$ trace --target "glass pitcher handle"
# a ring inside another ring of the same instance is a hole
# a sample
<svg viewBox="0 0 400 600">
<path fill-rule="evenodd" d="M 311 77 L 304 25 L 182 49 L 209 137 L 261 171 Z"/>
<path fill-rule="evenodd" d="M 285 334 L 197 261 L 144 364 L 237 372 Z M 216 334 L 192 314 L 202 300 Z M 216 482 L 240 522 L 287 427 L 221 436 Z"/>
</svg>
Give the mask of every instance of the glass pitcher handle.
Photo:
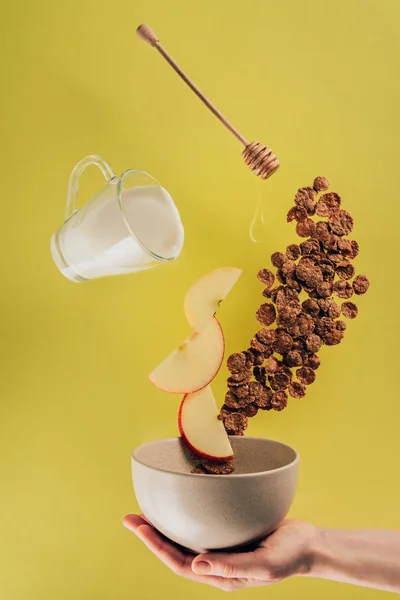
<svg viewBox="0 0 400 600">
<path fill-rule="evenodd" d="M 80 178 L 84 170 L 90 165 L 96 165 L 100 170 L 108 182 L 115 177 L 115 175 L 109 163 L 103 158 L 97 155 L 91 155 L 84 158 L 77 163 L 70 175 L 68 187 L 65 220 L 66 221 L 74 214 L 78 211 L 76 207 L 79 188 L 79 184 Z"/>
</svg>

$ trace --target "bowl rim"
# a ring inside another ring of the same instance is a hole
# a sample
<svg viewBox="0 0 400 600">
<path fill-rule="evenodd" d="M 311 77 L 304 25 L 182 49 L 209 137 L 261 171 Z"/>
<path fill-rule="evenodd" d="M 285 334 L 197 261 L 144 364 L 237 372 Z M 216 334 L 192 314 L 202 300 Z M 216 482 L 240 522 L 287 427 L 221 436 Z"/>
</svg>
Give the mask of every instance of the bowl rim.
<svg viewBox="0 0 400 600">
<path fill-rule="evenodd" d="M 270 441 L 286 447 L 293 451 L 295 454 L 294 460 L 284 466 L 266 470 L 249 473 L 243 473 L 235 474 L 234 472 L 229 474 L 189 473 L 183 473 L 160 468 L 146 463 L 138 459 L 135 455 L 141 448 L 158 443 L 161 441 L 181 440 L 182 444 L 184 444 L 182 438 L 177 436 L 178 437 L 163 438 L 160 440 L 155 440 L 142 444 L 134 449 L 131 454 L 131 460 L 152 470 L 164 473 L 169 473 L 176 476 L 191 477 L 208 477 L 213 479 L 244 478 L 262 476 L 268 473 L 274 473 L 286 470 L 297 466 L 300 460 L 300 454 L 295 448 L 278 440 L 256 436 L 228 436 L 231 438 L 235 438 Z"/>
</svg>

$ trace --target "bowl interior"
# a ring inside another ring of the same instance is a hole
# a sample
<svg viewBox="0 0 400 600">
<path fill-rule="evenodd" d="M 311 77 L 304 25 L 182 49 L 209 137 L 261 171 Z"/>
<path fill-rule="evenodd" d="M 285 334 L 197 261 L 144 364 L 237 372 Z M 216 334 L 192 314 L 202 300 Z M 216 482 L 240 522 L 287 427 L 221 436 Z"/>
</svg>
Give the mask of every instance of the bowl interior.
<svg viewBox="0 0 400 600">
<path fill-rule="evenodd" d="M 231 475 L 210 475 L 210 477 L 227 477 L 264 472 L 288 466 L 298 459 L 298 453 L 292 448 L 280 442 L 263 438 L 239 436 L 229 436 L 235 456 L 233 463 L 235 470 Z M 191 474 L 191 471 L 200 459 L 186 448 L 181 438 L 169 438 L 167 439 L 159 440 L 145 444 L 135 449 L 132 455 L 135 460 L 151 468 L 175 473 L 188 474 L 198 477 L 205 477 L 200 474 Z"/>
</svg>

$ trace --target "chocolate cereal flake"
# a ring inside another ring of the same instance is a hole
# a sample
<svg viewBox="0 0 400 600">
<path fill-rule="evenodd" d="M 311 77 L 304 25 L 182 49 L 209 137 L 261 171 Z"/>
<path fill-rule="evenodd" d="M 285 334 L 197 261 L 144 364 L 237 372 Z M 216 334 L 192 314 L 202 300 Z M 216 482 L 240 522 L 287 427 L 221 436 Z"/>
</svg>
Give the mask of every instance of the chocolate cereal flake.
<svg viewBox="0 0 400 600">
<path fill-rule="evenodd" d="M 286 255 L 288 259 L 294 261 L 298 259 L 301 253 L 300 248 L 297 244 L 291 244 L 287 246 L 286 251 Z"/>
<path fill-rule="evenodd" d="M 276 391 L 286 389 L 290 383 L 291 380 L 289 376 L 285 373 L 279 371 L 274 375 L 269 377 L 269 382 L 272 389 L 272 390 Z"/>
<path fill-rule="evenodd" d="M 335 323 L 335 328 L 340 331 L 342 331 L 342 332 L 346 330 L 347 326 L 345 322 L 341 320 L 337 320 Z"/>
<path fill-rule="evenodd" d="M 353 281 L 353 286 L 354 291 L 357 295 L 361 295 L 365 294 L 368 290 L 370 283 L 368 279 L 365 275 L 357 275 Z"/>
<path fill-rule="evenodd" d="M 354 267 L 350 262 L 346 261 L 341 261 L 338 265 L 336 269 L 336 272 L 341 280 L 348 280 L 352 278 L 355 272 L 355 268 Z"/>
<path fill-rule="evenodd" d="M 274 393 L 271 399 L 271 405 L 274 410 L 279 411 L 283 410 L 287 405 L 287 397 L 288 399 L 287 393 L 283 390 L 281 390 Z"/>
<path fill-rule="evenodd" d="M 296 399 L 299 399 L 304 397 L 306 393 L 306 389 L 304 385 L 299 382 L 293 382 L 289 385 L 288 389 L 290 396 L 291 396 Z"/>
<path fill-rule="evenodd" d="M 339 211 L 341 200 L 339 195 L 333 192 L 327 193 L 321 196 L 317 204 L 316 210 L 316 214 L 323 217 L 327 217 L 332 216 Z"/>
<path fill-rule="evenodd" d="M 266 268 L 262 269 L 258 272 L 257 277 L 261 283 L 265 285 L 267 289 L 271 288 L 275 280 L 275 276 L 271 270 Z"/>
<path fill-rule="evenodd" d="M 321 311 L 324 315 L 334 319 L 339 317 L 341 312 L 341 308 L 339 304 L 337 304 L 331 297 L 326 299 L 319 299 L 318 302 Z"/>
<path fill-rule="evenodd" d="M 303 310 L 307 313 L 314 317 L 318 315 L 320 311 L 320 308 L 318 302 L 314 299 L 306 299 L 308 300 L 303 301 L 302 306 Z"/>
<path fill-rule="evenodd" d="M 317 192 L 326 191 L 329 187 L 329 183 L 326 177 L 320 176 L 315 178 L 313 183 L 313 187 Z"/>
<path fill-rule="evenodd" d="M 313 220 L 309 218 L 305 219 L 307 220 L 300 221 L 297 223 L 296 228 L 296 233 L 301 237 L 308 237 L 313 236 L 316 231 L 316 226 Z"/>
<path fill-rule="evenodd" d="M 352 319 L 356 317 L 358 313 L 358 309 L 356 305 L 352 302 L 344 302 L 342 305 L 342 314 L 347 318 Z"/>
<path fill-rule="evenodd" d="M 244 408 L 242 412 L 248 417 L 250 418 L 255 416 L 258 412 L 259 408 L 254 404 L 250 404 Z"/>
<path fill-rule="evenodd" d="M 294 220 L 298 222 L 305 220 L 308 216 L 307 210 L 304 207 L 300 206 L 294 206 L 288 211 L 287 216 L 287 222 L 291 222 Z"/>
<path fill-rule="evenodd" d="M 335 328 L 335 330 L 331 331 L 325 332 L 323 336 L 323 340 L 326 345 L 331 346 L 339 344 L 342 340 L 344 335 L 343 332 Z"/>
<path fill-rule="evenodd" d="M 298 315 L 293 323 L 289 324 L 287 328 L 290 334 L 295 337 L 303 336 L 311 334 L 314 330 L 315 325 L 313 319 L 310 314 L 302 313 Z"/>
<path fill-rule="evenodd" d="M 337 251 L 338 247 L 338 242 L 340 238 L 340 237 L 333 233 L 331 233 L 328 238 L 324 240 L 321 242 L 323 246 L 324 250 L 325 250 L 330 253 L 333 253 Z M 331 259 L 331 256 L 328 257 Z"/>
<path fill-rule="evenodd" d="M 230 409 L 238 410 L 240 408 L 239 399 L 232 391 L 228 391 L 225 395 L 225 400 L 224 405 Z"/>
<path fill-rule="evenodd" d="M 349 263 L 348 262 L 340 253 L 335 250 L 336 251 L 330 251 L 328 257 L 329 255 L 329 259 L 334 265 L 336 270 L 339 266 L 345 266 Z"/>
<path fill-rule="evenodd" d="M 201 464 L 202 466 L 208 474 L 228 474 L 234 471 L 233 463 L 229 461 L 224 462 L 220 461 L 215 461 L 207 459 L 201 458 Z"/>
<path fill-rule="evenodd" d="M 351 258 L 354 259 L 359 253 L 359 245 L 357 241 L 353 240 L 351 240 L 352 252 Z"/>
<path fill-rule="evenodd" d="M 301 312 L 301 305 L 296 301 L 292 300 L 278 307 L 278 314 L 279 316 L 278 323 L 284 327 L 286 323 L 287 324 L 294 321 Z"/>
<path fill-rule="evenodd" d="M 254 336 L 251 341 L 251 347 L 261 353 L 264 353 L 267 348 L 265 345 L 260 342 L 257 336 Z"/>
<path fill-rule="evenodd" d="M 237 412 L 245 413 L 245 408 L 254 402 L 254 398 L 250 396 L 246 396 L 248 397 L 239 400 L 239 407 L 237 410 Z"/>
<path fill-rule="evenodd" d="M 315 214 L 315 210 L 316 204 L 314 197 L 316 195 L 316 191 L 310 187 L 304 187 L 299 189 L 295 196 L 294 201 L 296 205 L 305 208 L 307 214 L 311 216 Z"/>
<path fill-rule="evenodd" d="M 225 420 L 227 416 L 237 411 L 239 409 L 233 409 L 229 408 L 225 403 L 221 408 L 218 418 L 220 420 Z"/>
<path fill-rule="evenodd" d="M 328 224 L 324 221 L 320 221 L 316 223 L 316 227 L 314 235 L 319 241 L 323 242 L 329 239 L 331 234 L 329 228 Z"/>
<path fill-rule="evenodd" d="M 281 252 L 276 252 L 271 255 L 271 261 L 274 267 L 279 268 L 281 268 L 284 263 L 287 259 L 285 255 Z"/>
<path fill-rule="evenodd" d="M 324 217 L 328 217 L 330 213 L 330 211 L 328 207 L 321 198 L 318 202 L 316 208 L 316 214 L 319 216 Z"/>
<path fill-rule="evenodd" d="M 321 269 L 319 267 L 311 265 L 309 262 L 306 262 L 307 259 L 302 259 L 299 263 L 296 268 L 296 276 L 305 284 L 303 288 L 310 288 L 310 291 L 318 286 L 323 281 L 323 277 Z"/>
<path fill-rule="evenodd" d="M 242 371 L 246 366 L 246 358 L 245 354 L 241 352 L 242 353 L 235 353 L 229 356 L 227 361 L 227 365 L 228 369 L 231 373 L 236 373 Z"/>
<path fill-rule="evenodd" d="M 296 371 L 296 374 L 301 383 L 305 384 L 306 385 L 311 385 L 315 380 L 315 374 L 314 370 L 309 367 L 302 367 Z"/>
<path fill-rule="evenodd" d="M 274 374 L 279 368 L 280 363 L 279 362 L 274 356 L 270 356 L 266 361 L 266 372 L 269 374 Z"/>
<path fill-rule="evenodd" d="M 339 280 L 334 283 L 333 288 L 334 293 L 340 298 L 348 299 L 349 298 L 353 295 L 353 286 L 347 281 L 343 280 Z"/>
<path fill-rule="evenodd" d="M 235 395 L 236 396 L 241 399 L 248 397 L 248 392 L 249 392 L 247 383 L 244 384 L 234 385 L 231 384 L 228 378 L 228 385 L 231 389 L 232 393 L 233 391 Z"/>
<path fill-rule="evenodd" d="M 276 302 L 277 297 L 280 291 L 284 291 L 286 289 L 285 286 L 281 285 L 272 289 L 271 292 L 270 297 L 273 302 Z"/>
<path fill-rule="evenodd" d="M 196 466 L 193 470 L 192 468 L 191 473 L 200 474 L 204 474 L 208 472 L 200 465 L 198 466 Z"/>
<path fill-rule="evenodd" d="M 293 260 L 287 259 L 287 260 L 282 266 L 281 270 L 285 278 L 294 274 L 296 269 L 296 264 Z"/>
<path fill-rule="evenodd" d="M 272 329 L 264 328 L 262 328 L 262 329 L 258 331 L 256 335 L 259 341 L 266 346 L 271 345 L 272 345 L 276 338 L 276 331 Z"/>
<path fill-rule="evenodd" d="M 275 303 L 277 307 L 278 311 L 285 307 L 289 302 L 293 300 L 299 302 L 299 296 L 297 291 L 287 286 L 286 287 L 282 287 L 282 289 L 277 291 L 274 298 Z"/>
<path fill-rule="evenodd" d="M 267 326 L 271 325 L 275 321 L 276 317 L 276 311 L 273 305 L 274 304 L 264 303 L 259 308 L 256 313 L 256 317 L 258 321 Z"/>
<path fill-rule="evenodd" d="M 321 361 L 318 355 L 313 353 L 309 354 L 305 354 L 303 357 L 303 365 L 310 368 L 314 370 L 318 369 L 321 363 Z"/>
<path fill-rule="evenodd" d="M 318 335 L 323 338 L 324 333 L 328 331 L 333 331 L 335 328 L 335 322 L 332 318 L 325 316 L 321 317 L 320 317 L 315 320 L 315 333 Z"/>
<path fill-rule="evenodd" d="M 266 389 L 261 383 L 257 382 L 250 382 L 249 385 L 249 394 L 253 399 L 264 396 L 267 396 L 267 391 Z"/>
<path fill-rule="evenodd" d="M 299 247 L 301 255 L 304 256 L 314 254 L 319 252 L 320 250 L 320 242 L 316 238 L 313 238 L 306 240 L 303 242 L 301 242 Z"/>
<path fill-rule="evenodd" d="M 316 290 L 318 294 L 321 298 L 327 298 L 332 295 L 333 285 L 330 281 L 324 281 L 318 285 L 316 289 Z"/>
<path fill-rule="evenodd" d="M 297 367 L 302 366 L 303 362 L 301 353 L 299 351 L 295 350 L 291 350 L 285 355 L 284 360 L 285 364 L 290 367 Z"/>
<path fill-rule="evenodd" d="M 254 400 L 254 404 L 258 407 L 263 410 L 269 410 L 272 408 L 271 405 L 271 400 L 273 393 L 269 387 L 265 386 L 264 387 L 264 392 L 262 395 L 256 396 Z"/>
<path fill-rule="evenodd" d="M 307 337 L 305 341 L 307 349 L 310 353 L 317 353 L 320 349 L 322 345 L 322 340 L 319 336 L 315 334 L 312 334 Z"/>
<path fill-rule="evenodd" d="M 332 232 L 340 236 L 346 235 L 350 234 L 353 228 L 353 219 L 351 215 L 347 211 L 343 210 L 339 210 L 329 216 L 329 224 Z"/>
<path fill-rule="evenodd" d="M 337 244 L 337 248 L 341 255 L 345 257 L 345 258 L 349 258 L 351 259 L 353 255 L 353 250 L 351 241 L 347 239 L 341 238 L 340 238 Z"/>
<path fill-rule="evenodd" d="M 229 436 L 230 435 L 243 435 L 243 431 L 248 427 L 248 421 L 247 416 L 241 413 L 230 413 L 224 421 L 225 428 Z"/>
<path fill-rule="evenodd" d="M 288 352 L 292 347 L 293 343 L 293 338 L 287 333 L 280 333 L 277 337 L 273 345 L 273 350 L 279 354 L 284 354 Z"/>
</svg>

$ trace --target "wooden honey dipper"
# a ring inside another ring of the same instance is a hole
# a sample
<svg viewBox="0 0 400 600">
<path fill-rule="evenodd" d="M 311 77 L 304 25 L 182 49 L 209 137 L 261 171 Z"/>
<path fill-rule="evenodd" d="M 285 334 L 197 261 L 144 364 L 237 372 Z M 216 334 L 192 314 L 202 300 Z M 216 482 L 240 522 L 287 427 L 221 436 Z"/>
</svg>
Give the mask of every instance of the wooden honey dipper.
<svg viewBox="0 0 400 600">
<path fill-rule="evenodd" d="M 137 28 L 137 33 L 139 37 L 157 49 L 160 53 L 184 81 L 200 99 L 237 139 L 243 144 L 244 148 L 242 154 L 246 163 L 255 175 L 259 176 L 263 179 L 270 177 L 279 167 L 279 162 L 275 154 L 273 154 L 271 149 L 257 141 L 249 143 L 240 133 L 222 114 L 215 106 L 201 91 L 196 85 L 183 71 L 160 43 L 157 37 L 149 25 L 143 24 Z"/>
</svg>

